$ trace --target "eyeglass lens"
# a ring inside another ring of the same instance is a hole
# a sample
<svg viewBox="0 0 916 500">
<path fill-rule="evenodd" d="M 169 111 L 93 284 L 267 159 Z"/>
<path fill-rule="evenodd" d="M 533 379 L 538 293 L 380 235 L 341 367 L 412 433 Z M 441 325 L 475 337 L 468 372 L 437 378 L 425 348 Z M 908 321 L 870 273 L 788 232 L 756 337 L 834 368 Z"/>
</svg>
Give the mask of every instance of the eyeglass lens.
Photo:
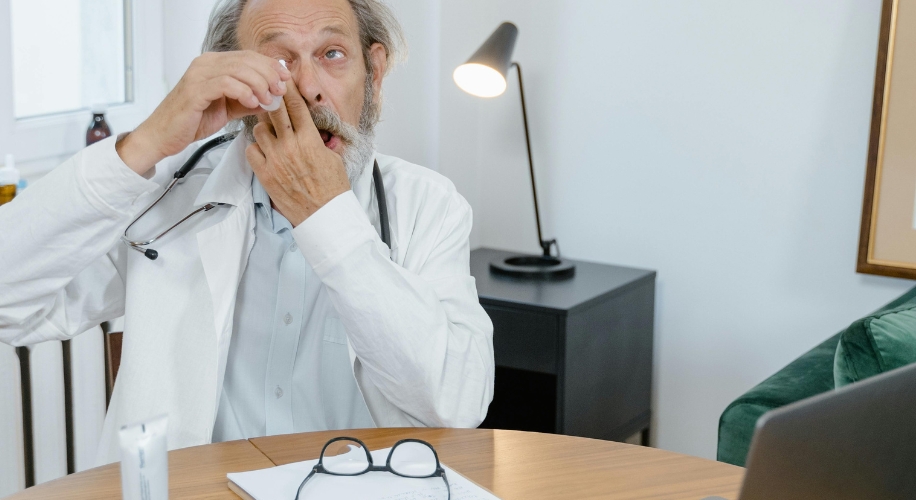
<svg viewBox="0 0 916 500">
<path fill-rule="evenodd" d="M 431 447 L 424 443 L 408 441 L 400 443 L 391 451 L 390 460 L 390 467 L 393 472 L 404 476 L 420 478 L 432 476 L 437 470 L 437 460 L 434 452 Z"/>
<path fill-rule="evenodd" d="M 370 466 L 367 451 L 360 443 L 352 440 L 345 439 L 331 443 L 324 451 L 321 458 L 324 467 L 330 474 L 351 475 L 359 474 L 367 470 Z"/>
</svg>

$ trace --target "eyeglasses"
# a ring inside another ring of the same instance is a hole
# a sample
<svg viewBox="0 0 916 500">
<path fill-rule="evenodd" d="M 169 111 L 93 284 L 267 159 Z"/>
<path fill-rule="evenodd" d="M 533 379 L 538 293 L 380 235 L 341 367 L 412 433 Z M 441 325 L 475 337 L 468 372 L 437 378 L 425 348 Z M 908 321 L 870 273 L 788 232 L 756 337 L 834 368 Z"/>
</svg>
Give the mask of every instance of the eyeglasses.
<svg viewBox="0 0 916 500">
<path fill-rule="evenodd" d="M 299 500 L 304 486 L 314 476 L 318 473 L 340 476 L 356 476 L 375 471 L 388 472 L 407 478 L 424 478 L 441 477 L 445 483 L 450 500 L 450 487 L 444 470 L 432 445 L 422 440 L 412 439 L 399 440 L 391 449 L 384 466 L 375 466 L 371 455 L 365 444 L 358 439 L 349 437 L 337 437 L 327 442 L 323 448 L 318 462 L 300 485 L 295 498 Z"/>
</svg>

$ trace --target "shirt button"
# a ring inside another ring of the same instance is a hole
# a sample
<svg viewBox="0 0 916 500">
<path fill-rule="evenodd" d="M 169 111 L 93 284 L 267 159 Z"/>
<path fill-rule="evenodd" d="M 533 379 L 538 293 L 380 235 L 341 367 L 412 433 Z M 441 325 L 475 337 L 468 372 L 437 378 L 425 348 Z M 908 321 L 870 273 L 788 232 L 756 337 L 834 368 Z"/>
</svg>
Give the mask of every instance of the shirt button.
<svg viewBox="0 0 916 500">
<path fill-rule="evenodd" d="M 289 252 L 295 252 L 297 249 L 297 245 L 296 243 L 292 243 L 289 248 Z"/>
<path fill-rule="evenodd" d="M 284 317 L 283 319 L 285 324 L 288 325 L 291 323 L 293 318 L 292 317 L 290 313 L 287 313 Z"/>
<path fill-rule="evenodd" d="M 275 390 L 275 394 L 277 399 L 280 399 L 283 395 L 283 391 L 278 385 Z"/>
</svg>

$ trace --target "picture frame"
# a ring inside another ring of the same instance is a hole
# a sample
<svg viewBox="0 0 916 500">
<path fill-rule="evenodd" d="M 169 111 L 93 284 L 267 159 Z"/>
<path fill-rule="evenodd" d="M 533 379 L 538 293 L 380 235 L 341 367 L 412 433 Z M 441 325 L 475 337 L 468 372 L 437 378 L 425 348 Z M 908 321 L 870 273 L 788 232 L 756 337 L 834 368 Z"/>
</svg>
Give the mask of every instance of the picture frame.
<svg viewBox="0 0 916 500">
<path fill-rule="evenodd" d="M 883 0 L 876 69 L 866 173 L 857 263 L 857 273 L 916 279 L 916 0 Z"/>
</svg>

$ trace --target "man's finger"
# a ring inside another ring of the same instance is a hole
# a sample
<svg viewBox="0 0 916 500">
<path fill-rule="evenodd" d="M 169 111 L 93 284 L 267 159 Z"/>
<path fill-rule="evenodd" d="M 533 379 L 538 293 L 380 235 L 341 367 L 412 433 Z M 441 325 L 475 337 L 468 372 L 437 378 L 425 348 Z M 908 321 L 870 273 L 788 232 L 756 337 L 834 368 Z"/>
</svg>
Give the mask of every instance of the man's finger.
<svg viewBox="0 0 916 500">
<path fill-rule="evenodd" d="M 257 172 L 262 171 L 266 164 L 266 158 L 258 143 L 253 143 L 247 147 L 245 152 L 247 160 L 252 167 L 253 171 Z"/>
<path fill-rule="evenodd" d="M 277 137 L 277 133 L 272 123 L 271 122 L 267 113 L 263 111 L 257 115 L 258 121 L 259 124 L 263 124 L 267 127 L 267 131 L 274 137 Z"/>
<path fill-rule="evenodd" d="M 275 129 L 276 137 L 281 138 L 289 137 L 293 135 L 295 130 L 289 116 L 285 105 L 282 99 L 280 101 L 280 107 L 276 110 L 267 112 L 271 123 Z M 289 92 L 290 82 L 287 82 L 287 95 Z"/>
<path fill-rule="evenodd" d="M 259 90 L 263 93 L 278 95 L 282 93 L 283 87 L 282 83 L 292 78 L 290 72 L 275 59 L 252 51 L 233 51 L 231 52 L 209 53 L 205 56 L 207 64 L 199 68 L 201 75 L 208 79 L 228 75 L 240 80 Z"/>
<path fill-rule="evenodd" d="M 305 100 L 300 93 L 294 80 L 292 78 L 287 84 L 287 91 L 284 99 L 289 118 L 294 128 L 298 132 L 305 131 L 311 129 L 317 130 L 315 126 Z"/>
<path fill-rule="evenodd" d="M 272 129 L 271 131 L 271 125 L 263 121 L 253 126 L 253 134 L 258 144 L 263 145 L 263 147 L 268 148 L 272 146 L 277 139 Z"/>
<path fill-rule="evenodd" d="M 251 109 L 256 109 L 258 106 L 258 99 L 249 86 L 227 75 L 224 75 L 208 81 L 203 84 L 199 95 L 205 100 L 207 106 L 214 101 L 224 97 L 234 100 Z"/>
</svg>

